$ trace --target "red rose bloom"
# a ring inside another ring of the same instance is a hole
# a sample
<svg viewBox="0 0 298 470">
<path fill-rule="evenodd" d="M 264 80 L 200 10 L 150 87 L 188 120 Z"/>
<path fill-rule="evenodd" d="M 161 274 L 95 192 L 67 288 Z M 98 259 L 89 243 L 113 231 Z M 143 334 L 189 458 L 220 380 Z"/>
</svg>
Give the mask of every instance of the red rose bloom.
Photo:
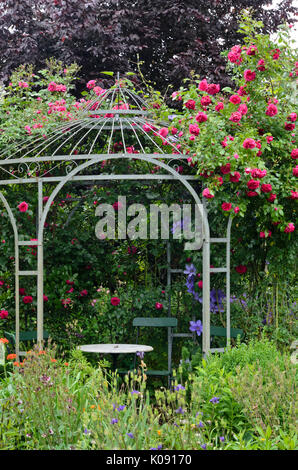
<svg viewBox="0 0 298 470">
<path fill-rule="evenodd" d="M 239 95 L 237 93 L 236 95 L 232 95 L 229 100 L 230 102 L 234 104 L 238 104 L 241 103 L 241 99 Z"/>
<path fill-rule="evenodd" d="M 269 202 L 274 202 L 274 201 L 276 198 L 277 197 L 276 194 L 272 194 L 274 193 L 270 194 L 269 198 L 268 199 Z"/>
<path fill-rule="evenodd" d="M 191 110 L 195 109 L 196 103 L 194 100 L 189 100 L 185 103 L 185 107 L 189 109 L 193 109 Z"/>
<path fill-rule="evenodd" d="M 120 304 L 120 299 L 117 297 L 112 297 L 111 300 L 111 304 L 114 306 L 116 306 Z"/>
<path fill-rule="evenodd" d="M 291 153 L 292 160 L 293 159 L 297 159 L 298 157 L 298 148 L 294 148 Z"/>
<path fill-rule="evenodd" d="M 217 94 L 220 90 L 220 85 L 218 84 L 208 84 L 206 92 L 212 95 L 213 95 Z"/>
<path fill-rule="evenodd" d="M 203 107 L 208 106 L 211 102 L 211 98 L 208 96 L 204 96 L 202 97 L 200 102 Z"/>
<path fill-rule="evenodd" d="M 286 130 L 291 131 L 295 129 L 295 125 L 294 123 L 286 122 L 284 127 L 285 127 Z"/>
<path fill-rule="evenodd" d="M 253 81 L 256 77 L 256 72 L 249 70 L 251 69 L 246 69 L 244 72 L 244 77 L 245 81 L 250 82 L 248 81 Z"/>
<path fill-rule="evenodd" d="M 219 112 L 220 110 L 224 109 L 224 105 L 223 102 L 218 102 L 216 106 L 215 107 L 215 111 Z"/>
<path fill-rule="evenodd" d="M 7 318 L 8 316 L 8 311 L 4 310 L 1 310 L 0 313 L 0 318 L 3 319 Z"/>
<path fill-rule="evenodd" d="M 298 199 L 298 192 L 291 190 L 291 199 Z"/>
<path fill-rule="evenodd" d="M 247 267 L 244 265 L 240 265 L 236 267 L 235 268 L 236 272 L 239 274 L 245 274 L 247 271 Z"/>
<path fill-rule="evenodd" d="M 253 197 L 258 196 L 258 193 L 254 191 L 248 191 L 247 194 L 248 197 Z"/>
<path fill-rule="evenodd" d="M 158 302 L 155 303 L 155 308 L 159 310 L 163 309 L 163 304 Z"/>
<path fill-rule="evenodd" d="M 27 296 L 23 297 L 23 302 L 26 304 L 32 303 L 33 301 L 33 300 L 32 296 Z"/>
<path fill-rule="evenodd" d="M 233 175 L 232 173 L 230 176 L 230 181 L 235 183 L 239 182 L 240 178 L 240 176 L 241 176 L 239 172 L 235 171 Z"/>
<path fill-rule="evenodd" d="M 298 177 L 298 167 L 297 165 L 294 169 L 293 167 L 293 176 Z"/>
<path fill-rule="evenodd" d="M 265 193 L 271 192 L 272 190 L 272 185 L 270 184 L 262 184 L 261 187 L 261 191 Z"/>
<path fill-rule="evenodd" d="M 222 174 L 226 174 L 230 173 L 231 166 L 230 163 L 227 163 L 227 164 L 221 167 L 220 170 Z"/>
<path fill-rule="evenodd" d="M 208 117 L 207 116 L 204 112 L 199 112 L 195 117 L 195 119 L 196 121 L 202 123 L 200 122 L 204 122 L 207 121 Z"/>
<path fill-rule="evenodd" d="M 200 128 L 195 124 L 190 124 L 189 127 L 189 132 L 193 135 L 198 136 L 200 132 Z"/>
<path fill-rule="evenodd" d="M 229 120 L 233 122 L 239 122 L 241 120 L 242 116 L 242 114 L 240 112 L 236 111 L 237 112 L 233 112 L 230 117 Z"/>
<path fill-rule="evenodd" d="M 247 184 L 248 189 L 249 189 L 253 190 L 258 188 L 260 184 L 260 182 L 256 180 L 251 179 Z"/>
<path fill-rule="evenodd" d="M 248 138 L 244 140 L 243 144 L 243 148 L 250 149 L 252 149 L 256 147 L 256 143 L 254 139 L 250 138 Z"/>
<path fill-rule="evenodd" d="M 225 211 L 230 211 L 232 207 L 232 204 L 231 203 L 223 202 L 221 207 L 223 207 L 221 208 Z"/>
</svg>

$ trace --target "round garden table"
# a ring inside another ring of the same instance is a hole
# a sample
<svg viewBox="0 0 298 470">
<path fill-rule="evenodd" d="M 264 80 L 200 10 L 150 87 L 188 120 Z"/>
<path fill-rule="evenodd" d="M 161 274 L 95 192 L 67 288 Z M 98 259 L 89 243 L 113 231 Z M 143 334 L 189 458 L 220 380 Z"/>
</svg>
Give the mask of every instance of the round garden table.
<svg viewBox="0 0 298 470">
<path fill-rule="evenodd" d="M 116 369 L 116 363 L 118 354 L 133 354 L 140 352 L 144 352 L 142 353 L 153 351 L 153 347 L 147 345 L 133 344 L 90 344 L 86 345 L 81 345 L 76 348 L 84 352 L 96 353 L 105 354 L 113 354 L 113 365 Z"/>
</svg>

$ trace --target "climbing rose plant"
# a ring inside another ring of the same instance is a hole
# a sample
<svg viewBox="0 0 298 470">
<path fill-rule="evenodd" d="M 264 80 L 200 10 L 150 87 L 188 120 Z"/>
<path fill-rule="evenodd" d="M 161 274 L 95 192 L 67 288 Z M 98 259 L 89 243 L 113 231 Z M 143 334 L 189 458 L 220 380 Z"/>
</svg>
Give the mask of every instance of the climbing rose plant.
<svg viewBox="0 0 298 470">
<path fill-rule="evenodd" d="M 201 77 L 193 77 L 189 84 L 172 93 L 172 100 L 180 104 L 181 112 L 176 114 L 168 130 L 174 134 L 178 134 L 188 156 L 188 162 L 194 169 L 204 183 L 202 196 L 224 213 L 239 218 L 251 213 L 256 217 L 260 238 L 268 238 L 277 230 L 287 234 L 295 231 L 295 205 L 298 197 L 297 186 L 298 167 L 297 162 L 298 155 L 297 130 L 297 86 L 298 64 L 294 49 L 290 48 L 289 25 L 280 28 L 275 42 L 267 35 L 257 33 L 263 23 L 254 21 L 244 14 L 240 30 L 245 35 L 243 44 L 236 45 L 226 52 L 228 70 L 232 76 L 236 88 L 223 88 Z"/>
</svg>

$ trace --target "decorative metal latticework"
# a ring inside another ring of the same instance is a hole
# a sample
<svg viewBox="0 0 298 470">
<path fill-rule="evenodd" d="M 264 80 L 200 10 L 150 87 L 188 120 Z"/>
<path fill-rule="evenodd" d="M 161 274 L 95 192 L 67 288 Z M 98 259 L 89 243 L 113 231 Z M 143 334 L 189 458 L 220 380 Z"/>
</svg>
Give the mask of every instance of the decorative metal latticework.
<svg viewBox="0 0 298 470">
<path fill-rule="evenodd" d="M 37 276 L 37 339 L 42 342 L 43 336 L 43 277 L 44 273 L 43 254 L 43 231 L 49 209 L 56 196 L 66 183 L 75 181 L 88 182 L 111 180 L 136 180 L 151 181 L 173 180 L 182 183 L 202 212 L 203 236 L 203 354 L 210 352 L 210 272 L 225 272 L 227 279 L 227 300 L 229 296 L 230 283 L 229 275 L 230 238 L 231 220 L 229 220 L 226 238 L 210 239 L 207 211 L 203 209 L 197 193 L 191 183 L 197 177 L 187 172 L 188 165 L 177 138 L 166 134 L 163 130 L 169 123 L 156 123 L 153 111 L 140 95 L 132 92 L 119 77 L 114 86 L 107 90 L 101 90 L 100 94 L 90 101 L 80 100 L 70 117 L 62 123 L 48 125 L 46 132 L 38 129 L 39 134 L 28 135 L 24 141 L 10 143 L 0 156 L 0 187 L 6 188 L 16 184 L 36 184 L 38 199 L 38 221 L 36 241 L 25 240 L 24 235 L 20 236 L 15 217 L 6 198 L 0 188 L 0 198 L 5 206 L 13 226 L 15 243 L 16 350 L 19 357 L 19 323 L 20 313 L 19 280 L 20 276 Z M 19 247 L 23 245 L 29 245 L 37 245 L 37 271 L 21 271 Z M 210 268 L 210 243 L 212 242 L 226 243 L 227 263 L 225 268 Z M 45 204 L 43 200 L 43 183 L 52 183 L 56 185 Z M 227 341 L 230 337 L 230 307 L 227 301 Z M 172 270 L 170 264 L 170 253 L 168 249 L 168 284 L 171 284 L 171 275 L 177 270 Z M 185 163 L 185 171 L 181 174 L 178 170 Z M 116 169 L 120 159 L 122 174 Z M 153 167 L 157 169 L 153 174 L 149 169 Z M 109 162 L 114 162 L 111 173 Z"/>
</svg>

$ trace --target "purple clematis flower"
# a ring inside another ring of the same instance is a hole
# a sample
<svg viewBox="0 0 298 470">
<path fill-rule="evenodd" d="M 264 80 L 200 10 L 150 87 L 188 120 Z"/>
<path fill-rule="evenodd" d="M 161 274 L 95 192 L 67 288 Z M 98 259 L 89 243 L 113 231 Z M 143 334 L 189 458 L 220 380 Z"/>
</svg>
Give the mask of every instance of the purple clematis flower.
<svg viewBox="0 0 298 470">
<path fill-rule="evenodd" d="M 195 322 L 196 321 L 190 321 L 190 325 L 189 330 L 192 332 L 196 332 L 198 336 L 200 336 L 203 330 L 203 326 L 200 319 Z"/>
</svg>

